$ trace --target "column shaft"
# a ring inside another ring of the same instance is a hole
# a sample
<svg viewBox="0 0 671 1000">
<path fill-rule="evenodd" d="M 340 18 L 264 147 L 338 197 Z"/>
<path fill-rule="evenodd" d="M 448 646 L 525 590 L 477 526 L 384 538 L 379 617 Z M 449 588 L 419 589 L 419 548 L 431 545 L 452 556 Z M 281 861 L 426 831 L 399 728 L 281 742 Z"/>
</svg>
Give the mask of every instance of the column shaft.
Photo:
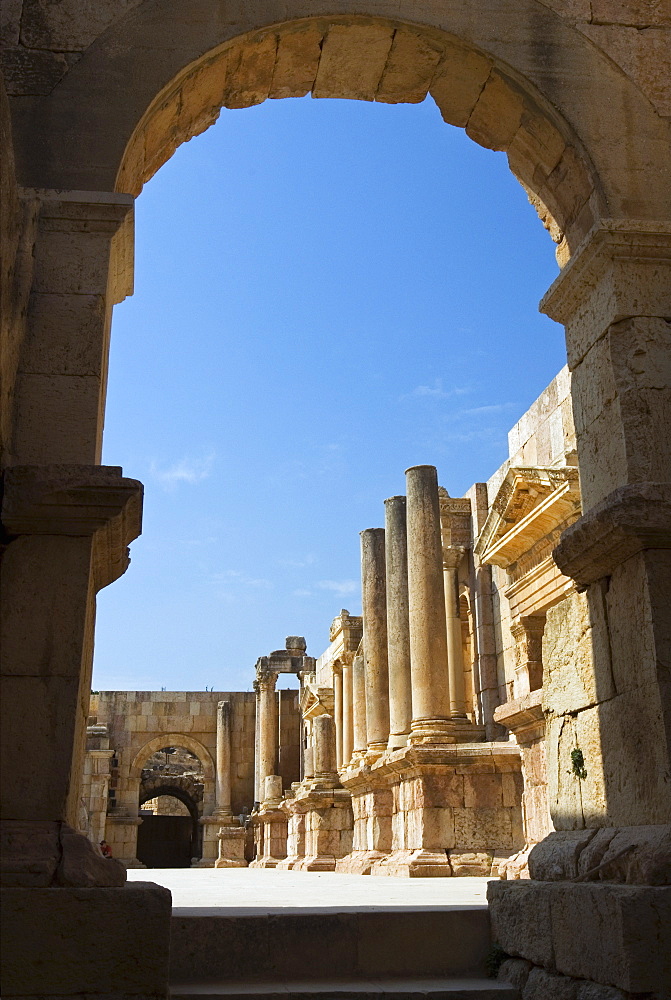
<svg viewBox="0 0 671 1000">
<path fill-rule="evenodd" d="M 436 741 L 450 733 L 450 700 L 447 661 L 447 643 L 439 501 L 436 469 L 432 466 L 416 466 L 407 470 L 408 581 L 412 695 L 412 717 L 411 733 L 415 741 Z"/>
<path fill-rule="evenodd" d="M 334 712 L 336 751 L 336 757 L 337 767 L 340 768 L 343 762 L 343 728 L 344 724 L 343 707 L 343 684 L 342 667 L 339 663 L 334 669 L 333 677 L 334 695 Z"/>
<path fill-rule="evenodd" d="M 231 808 L 231 706 L 230 701 L 220 701 L 217 706 L 216 766 L 216 812 L 230 816 Z"/>
<path fill-rule="evenodd" d="M 385 533 L 382 527 L 361 531 L 363 636 L 366 683 L 366 710 L 368 747 L 372 750 L 379 751 L 386 748 L 389 735 L 389 696 L 388 673 L 385 566 Z"/>
<path fill-rule="evenodd" d="M 351 758 L 353 750 L 353 699 L 352 666 L 343 663 L 342 670 L 342 763 L 345 766 Z"/>
<path fill-rule="evenodd" d="M 386 590 L 387 610 L 389 691 L 390 732 L 388 745 L 390 749 L 405 746 L 409 734 L 412 716 L 412 699 L 408 599 L 408 576 L 406 498 L 398 495 L 385 501 Z"/>
<path fill-rule="evenodd" d="M 448 659 L 450 702 L 450 715 L 457 717 L 466 717 L 466 708 L 462 634 L 459 600 L 458 566 L 463 554 L 463 549 L 453 548 L 444 550 L 444 581 Z"/>
<path fill-rule="evenodd" d="M 257 708 L 258 756 L 259 762 L 257 795 L 263 798 L 265 785 L 265 778 L 276 773 L 277 765 L 278 741 L 277 699 L 275 690 L 276 676 L 275 672 L 269 672 L 258 675 L 256 683 L 258 693 Z"/>
<path fill-rule="evenodd" d="M 353 716 L 353 750 L 359 752 L 365 751 L 367 746 L 366 694 L 364 657 L 362 653 L 358 653 L 353 660 L 352 669 L 352 694 Z"/>
</svg>

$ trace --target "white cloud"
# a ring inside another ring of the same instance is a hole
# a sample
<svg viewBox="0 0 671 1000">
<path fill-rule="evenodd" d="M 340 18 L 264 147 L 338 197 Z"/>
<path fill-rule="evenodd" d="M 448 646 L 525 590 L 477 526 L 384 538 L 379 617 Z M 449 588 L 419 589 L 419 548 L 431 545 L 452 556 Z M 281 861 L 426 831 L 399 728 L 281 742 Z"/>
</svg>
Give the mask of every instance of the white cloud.
<svg viewBox="0 0 671 1000">
<path fill-rule="evenodd" d="M 472 408 L 459 410 L 458 416 L 470 416 L 482 414 L 495 413 L 501 412 L 510 408 L 514 404 L 510 403 L 504 403 L 500 404 L 493 404 Z"/>
<path fill-rule="evenodd" d="M 165 468 L 161 468 L 157 462 L 153 459 L 150 465 L 150 475 L 168 491 L 172 490 L 182 483 L 195 484 L 209 477 L 214 462 L 215 454 L 211 452 L 201 458 L 184 458 Z"/>
<path fill-rule="evenodd" d="M 418 385 L 410 392 L 400 397 L 401 400 L 417 398 L 426 398 L 447 399 L 452 397 L 465 395 L 472 391 L 470 386 L 456 386 L 446 390 L 443 386 L 443 380 L 439 378 L 435 378 L 431 384 L 425 385 Z"/>
<path fill-rule="evenodd" d="M 341 596 L 343 596 L 356 593 L 359 589 L 359 581 L 353 580 L 343 580 L 339 581 L 329 580 L 318 581 L 316 586 L 321 589 L 331 591 Z"/>
<path fill-rule="evenodd" d="M 312 591 L 305 589 L 297 589 L 292 592 L 292 596 L 299 597 L 307 597 L 312 596 Z"/>
<path fill-rule="evenodd" d="M 286 559 L 278 560 L 278 565 L 289 568 L 303 568 L 314 565 L 317 561 L 316 555 L 312 553 L 308 553 L 306 556 L 293 559 Z"/>
<path fill-rule="evenodd" d="M 213 581 L 233 583 L 245 588 L 260 589 L 273 589 L 274 585 L 271 581 L 265 578 L 259 578 L 253 577 L 241 571 L 230 569 L 210 575 Z"/>
</svg>

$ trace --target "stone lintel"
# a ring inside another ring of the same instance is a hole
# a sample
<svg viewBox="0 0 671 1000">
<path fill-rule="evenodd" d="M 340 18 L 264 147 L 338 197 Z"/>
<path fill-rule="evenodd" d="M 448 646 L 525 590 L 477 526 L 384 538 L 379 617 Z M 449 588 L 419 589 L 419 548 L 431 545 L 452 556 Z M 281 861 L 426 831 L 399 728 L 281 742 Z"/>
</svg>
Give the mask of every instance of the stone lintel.
<svg viewBox="0 0 671 1000">
<path fill-rule="evenodd" d="M 519 699 L 511 700 L 500 705 L 494 710 L 494 721 L 505 727 L 514 733 L 519 743 L 524 744 L 540 738 L 545 734 L 545 717 L 542 705 L 542 688 Z"/>
<path fill-rule="evenodd" d="M 671 313 L 671 223 L 667 221 L 602 219 L 592 228 L 541 301 L 540 311 L 566 326 L 569 368 L 573 370 L 591 347 L 610 325 L 632 316 L 655 316 L 668 317 Z"/>
<path fill-rule="evenodd" d="M 562 573 L 574 580 L 579 587 L 584 588 L 597 580 L 611 575 L 616 568 L 630 558 L 643 550 L 671 548 L 671 484 L 639 483 L 619 487 L 565 530 L 558 545 L 553 552 L 553 556 Z"/>
</svg>

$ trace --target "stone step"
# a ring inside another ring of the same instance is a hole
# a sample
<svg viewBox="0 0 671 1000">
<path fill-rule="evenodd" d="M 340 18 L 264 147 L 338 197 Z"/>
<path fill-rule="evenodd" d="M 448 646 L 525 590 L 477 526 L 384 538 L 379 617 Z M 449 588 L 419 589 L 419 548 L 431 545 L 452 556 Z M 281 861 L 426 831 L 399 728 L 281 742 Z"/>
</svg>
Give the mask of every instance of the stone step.
<svg viewBox="0 0 671 1000">
<path fill-rule="evenodd" d="M 519 1000 L 519 992 L 510 985 L 483 978 L 463 979 L 426 978 L 406 979 L 377 979 L 289 981 L 285 980 L 242 982 L 176 984 L 171 987 L 171 1000 L 276 1000 L 305 1000 L 310 997 L 316 997 L 320 1000 L 367 1000 L 420 1000 L 424 998 L 431 1000 Z"/>
<path fill-rule="evenodd" d="M 485 962 L 491 946 L 488 908 L 476 905 L 464 907 L 320 909 L 303 909 L 260 912 L 173 910 L 171 933 L 171 982 L 183 984 L 236 981 L 372 980 L 379 976 L 412 978 L 485 977 Z"/>
</svg>

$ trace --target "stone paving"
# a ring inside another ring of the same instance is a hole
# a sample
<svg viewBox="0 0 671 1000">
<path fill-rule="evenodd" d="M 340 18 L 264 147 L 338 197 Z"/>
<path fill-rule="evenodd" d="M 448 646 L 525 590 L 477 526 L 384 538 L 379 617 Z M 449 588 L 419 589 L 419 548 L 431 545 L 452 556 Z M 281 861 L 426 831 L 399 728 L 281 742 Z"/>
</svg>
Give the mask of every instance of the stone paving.
<svg viewBox="0 0 671 1000">
<path fill-rule="evenodd" d="M 428 910 L 486 906 L 486 890 L 489 879 L 480 877 L 450 878 L 430 878 L 376 877 L 335 873 L 314 873 L 264 869 L 129 869 L 128 881 L 154 882 L 169 889 L 173 897 L 173 912 L 194 914 L 198 910 L 224 909 L 233 914 L 303 910 L 338 911 L 399 909 Z"/>
</svg>

